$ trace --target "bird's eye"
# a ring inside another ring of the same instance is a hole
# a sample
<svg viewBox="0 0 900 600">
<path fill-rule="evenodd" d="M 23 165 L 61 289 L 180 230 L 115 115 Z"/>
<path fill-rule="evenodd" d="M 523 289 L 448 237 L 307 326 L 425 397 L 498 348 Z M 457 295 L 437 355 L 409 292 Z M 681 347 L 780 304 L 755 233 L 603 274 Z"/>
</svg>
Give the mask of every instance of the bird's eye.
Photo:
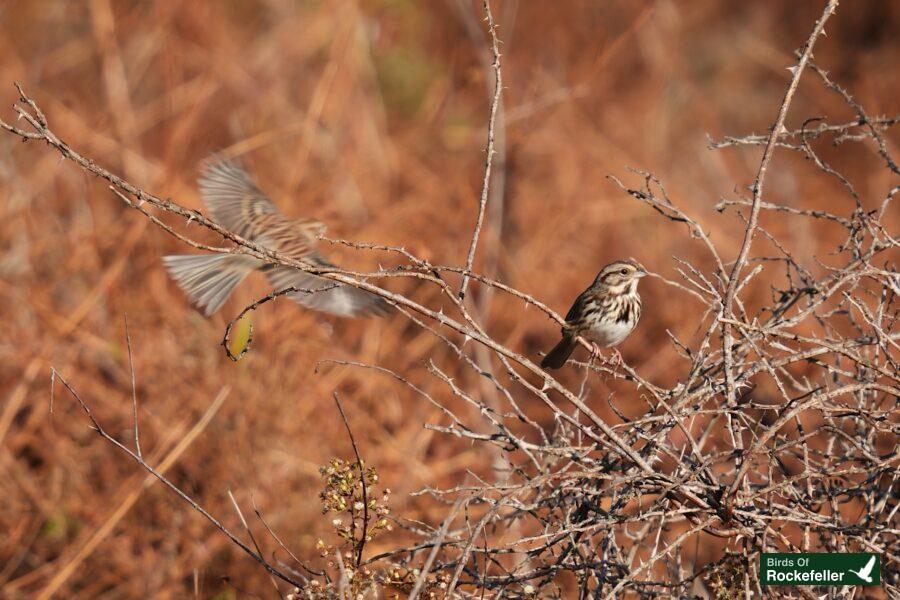
<svg viewBox="0 0 900 600">
<path fill-rule="evenodd" d="M 628 270 L 626 268 L 624 268 L 619 272 L 623 275 L 627 275 L 628 274 Z"/>
</svg>

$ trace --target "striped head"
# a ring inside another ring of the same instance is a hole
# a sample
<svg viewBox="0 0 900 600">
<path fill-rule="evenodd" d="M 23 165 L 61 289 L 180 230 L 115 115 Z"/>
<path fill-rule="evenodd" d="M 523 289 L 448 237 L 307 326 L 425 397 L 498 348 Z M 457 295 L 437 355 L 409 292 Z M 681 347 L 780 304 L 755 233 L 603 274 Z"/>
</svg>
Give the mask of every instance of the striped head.
<svg viewBox="0 0 900 600">
<path fill-rule="evenodd" d="M 594 282 L 594 286 L 603 289 L 612 295 L 631 294 L 636 294 L 639 279 L 647 275 L 647 271 L 635 261 L 628 259 L 613 262 L 604 267 L 598 274 Z"/>
</svg>

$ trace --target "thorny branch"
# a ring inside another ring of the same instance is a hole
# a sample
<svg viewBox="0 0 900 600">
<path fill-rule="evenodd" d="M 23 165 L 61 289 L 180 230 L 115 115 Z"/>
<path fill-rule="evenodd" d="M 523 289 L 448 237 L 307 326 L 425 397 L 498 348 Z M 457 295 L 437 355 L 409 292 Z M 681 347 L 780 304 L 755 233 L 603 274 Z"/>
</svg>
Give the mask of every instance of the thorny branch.
<svg viewBox="0 0 900 600">
<path fill-rule="evenodd" d="M 790 105 L 804 71 L 812 56 L 813 47 L 824 29 L 826 23 L 837 7 L 839 0 L 829 0 L 806 42 L 799 61 L 791 70 L 792 77 L 769 135 L 752 189 L 753 195 L 750 213 L 743 240 L 736 260 L 728 277 L 722 307 L 721 318 L 727 320 L 733 316 L 733 305 L 742 270 L 748 258 L 753 239 L 757 229 L 762 198 L 767 171 L 776 147 L 778 137 L 782 132 Z M 725 354 L 726 399 L 729 405 L 735 402 L 735 386 L 732 347 L 734 343 L 732 326 L 726 322 L 723 327 L 723 346 Z"/>
<path fill-rule="evenodd" d="M 491 42 L 491 51 L 493 58 L 494 82 L 494 91 L 490 107 L 490 113 L 488 123 L 484 174 L 477 217 L 468 252 L 462 281 L 459 292 L 460 298 L 464 298 L 466 293 L 482 226 L 489 195 L 493 157 L 495 152 L 494 148 L 495 126 L 502 93 L 502 74 L 500 60 L 499 42 L 489 0 L 483 0 L 483 4 Z"/>
</svg>

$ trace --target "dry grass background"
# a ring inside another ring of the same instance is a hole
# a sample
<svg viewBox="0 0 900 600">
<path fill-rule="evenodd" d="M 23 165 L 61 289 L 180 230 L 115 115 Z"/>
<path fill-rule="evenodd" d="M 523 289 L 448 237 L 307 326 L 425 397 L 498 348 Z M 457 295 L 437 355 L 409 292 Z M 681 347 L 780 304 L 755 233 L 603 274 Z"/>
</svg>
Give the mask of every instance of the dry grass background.
<svg viewBox="0 0 900 600">
<path fill-rule="evenodd" d="M 381 364 L 415 377 L 430 359 L 448 358 L 447 348 L 398 317 L 352 322 L 320 317 L 282 299 L 254 313 L 255 347 L 241 363 L 230 363 L 219 345 L 224 325 L 242 306 L 267 291 L 262 278 L 240 289 L 221 314 L 207 320 L 193 310 L 162 268 L 160 256 L 185 249 L 120 202 L 105 186 L 41 147 L 0 135 L 0 292 L 4 331 L 0 346 L 0 597 L 28 598 L 49 592 L 63 598 L 185 597 L 198 581 L 201 597 L 270 593 L 264 573 L 202 519 L 97 438 L 70 399 L 60 397 L 49 412 L 49 368 L 54 365 L 90 400 L 107 427 L 127 440 L 131 421 L 130 382 L 122 319 L 129 314 L 145 454 L 161 461 L 227 386 L 230 393 L 212 420 L 177 457 L 168 475 L 229 525 L 239 526 L 227 494 L 256 505 L 297 555 L 315 556 L 315 541 L 330 528 L 320 512 L 318 467 L 334 456 L 350 457 L 350 447 L 330 394 L 340 392 L 363 454 L 393 491 L 393 514 L 439 524 L 446 508 L 409 493 L 429 485 L 451 485 L 491 466 L 485 449 L 426 430 L 440 415 L 390 378 L 333 366 L 314 371 L 316 360 L 331 358 Z M 439 263 L 463 264 L 477 207 L 487 111 L 486 38 L 472 39 L 463 13 L 482 21 L 475 3 L 404 1 L 55 2 L 16 0 L 0 4 L 0 106 L 17 99 L 12 81 L 21 81 L 68 143 L 129 180 L 193 208 L 201 205 L 195 183 L 200 160 L 222 147 L 243 156 L 261 185 L 287 214 L 320 217 L 334 237 L 402 245 Z M 506 129 L 502 214 L 486 229 L 476 265 L 563 312 L 605 261 L 630 255 L 667 277 L 674 273 L 673 255 L 706 261 L 678 228 L 629 198 L 604 178 L 634 165 L 654 172 L 722 247 L 736 251 L 744 223 L 713 211 L 714 204 L 754 177 L 760 149 L 708 151 L 706 135 L 765 133 L 781 100 L 794 52 L 822 8 L 819 2 L 518 2 L 506 0 L 495 7 L 504 58 Z M 847 3 L 817 47 L 816 58 L 874 114 L 897 112 L 900 11 L 896 4 L 874 0 Z M 626 360 L 647 379 L 669 385 L 680 367 L 664 331 L 691 338 L 704 308 L 692 299 L 649 279 L 641 287 L 646 312 L 636 333 L 621 347 Z M 497 340 L 532 357 L 553 344 L 559 329 L 542 315 L 498 295 L 484 320 Z M 840 189 L 794 155 L 777 154 L 768 198 L 801 207 L 839 198 Z M 889 188 L 889 171 L 880 168 L 872 145 L 858 145 L 858 152 L 825 154 L 862 193 Z M 838 123 L 854 117 L 838 97 L 809 77 L 803 79 L 791 115 L 825 115 Z M 764 214 L 764 225 L 800 253 L 819 254 L 840 239 L 796 227 L 782 230 L 778 219 Z M 367 269 L 392 263 L 393 257 L 334 247 L 342 265 Z M 394 278 L 385 285 L 418 297 L 415 283 Z M 698 561 L 716 559 L 718 547 L 697 547 Z M 394 545 L 400 534 L 377 540 L 372 552 Z"/>
</svg>

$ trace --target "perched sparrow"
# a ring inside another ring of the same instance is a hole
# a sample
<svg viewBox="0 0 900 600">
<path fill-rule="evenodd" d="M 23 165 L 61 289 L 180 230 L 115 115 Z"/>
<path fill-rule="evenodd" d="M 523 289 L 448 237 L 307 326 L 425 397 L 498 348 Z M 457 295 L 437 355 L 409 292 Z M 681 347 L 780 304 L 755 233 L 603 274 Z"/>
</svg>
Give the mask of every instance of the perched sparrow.
<svg viewBox="0 0 900 600">
<path fill-rule="evenodd" d="M 390 312 L 391 306 L 380 297 L 363 290 L 288 267 L 269 264 L 254 257 L 241 254 L 214 253 L 208 254 L 167 256 L 163 259 L 171 275 L 192 301 L 208 316 L 217 311 L 239 283 L 251 272 L 258 270 L 266 274 L 277 292 L 293 286 L 300 290 L 285 294 L 291 299 L 310 309 L 347 317 L 371 314 L 382 315 Z M 208 161 L 198 183 L 207 208 L 217 222 L 234 233 L 291 258 L 324 267 L 334 266 L 321 257 L 314 246 L 326 229 L 320 222 L 309 219 L 289 220 L 282 215 L 273 203 L 256 185 L 244 169 L 235 161 L 213 155 Z"/>
<path fill-rule="evenodd" d="M 562 329 L 562 340 L 542 359 L 541 368 L 560 369 L 577 346 L 576 336 L 582 336 L 597 347 L 608 348 L 621 343 L 632 331 L 640 318 L 642 306 L 637 290 L 638 280 L 648 273 L 632 260 L 621 260 L 609 264 L 601 270 L 590 287 L 580 294 L 566 316 L 566 324 Z"/>
</svg>

